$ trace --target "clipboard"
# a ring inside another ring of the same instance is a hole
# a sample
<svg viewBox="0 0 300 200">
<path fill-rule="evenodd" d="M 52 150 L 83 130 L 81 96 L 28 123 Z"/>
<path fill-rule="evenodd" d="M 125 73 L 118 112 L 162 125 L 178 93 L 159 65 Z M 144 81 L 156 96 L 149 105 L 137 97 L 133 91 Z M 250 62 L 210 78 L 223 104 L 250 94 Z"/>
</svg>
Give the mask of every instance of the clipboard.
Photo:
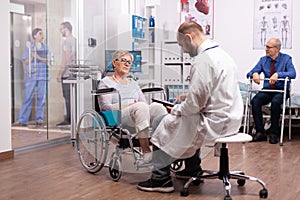
<svg viewBox="0 0 300 200">
<path fill-rule="evenodd" d="M 163 104 L 165 106 L 173 107 L 174 105 L 174 104 L 168 101 L 155 98 L 152 98 L 152 101 L 155 102 Z"/>
</svg>

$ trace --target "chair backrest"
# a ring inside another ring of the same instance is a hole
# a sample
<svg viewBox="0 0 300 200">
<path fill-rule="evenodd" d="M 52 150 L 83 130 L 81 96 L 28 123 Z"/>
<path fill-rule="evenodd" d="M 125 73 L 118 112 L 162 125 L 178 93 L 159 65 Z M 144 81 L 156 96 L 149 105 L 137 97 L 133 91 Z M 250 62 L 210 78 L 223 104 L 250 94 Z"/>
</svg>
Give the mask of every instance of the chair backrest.
<svg viewBox="0 0 300 200">
<path fill-rule="evenodd" d="M 96 112 L 98 112 L 103 119 L 106 125 L 107 126 L 116 127 L 114 126 L 119 126 L 121 123 L 121 110 L 102 110 L 100 106 L 98 101 L 98 97 L 102 95 L 113 94 L 115 94 L 119 96 L 119 100 L 120 98 L 120 96 L 117 90 L 113 88 L 102 88 L 104 89 L 99 89 L 93 90 L 91 91 L 94 101 L 94 108 Z M 120 102 L 119 103 L 119 107 L 121 107 Z"/>
</svg>

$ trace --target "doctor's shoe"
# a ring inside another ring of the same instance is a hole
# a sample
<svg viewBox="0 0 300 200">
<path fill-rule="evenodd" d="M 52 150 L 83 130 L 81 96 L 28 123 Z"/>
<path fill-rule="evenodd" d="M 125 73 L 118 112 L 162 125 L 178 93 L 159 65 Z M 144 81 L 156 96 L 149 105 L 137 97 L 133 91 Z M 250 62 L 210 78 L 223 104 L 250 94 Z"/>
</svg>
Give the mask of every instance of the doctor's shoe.
<svg viewBox="0 0 300 200">
<path fill-rule="evenodd" d="M 201 168 L 195 172 L 191 172 L 186 170 L 187 169 L 180 170 L 182 171 L 175 172 L 175 177 L 179 179 L 190 179 L 192 177 L 197 177 L 198 175 L 202 175 L 203 173 L 202 169 Z"/>
<path fill-rule="evenodd" d="M 162 192 L 166 193 L 173 192 L 174 190 L 174 189 L 171 177 L 166 178 L 168 179 L 162 180 L 158 180 L 150 179 L 146 181 L 138 183 L 138 184 L 137 188 L 143 191 L 152 192 Z"/>
</svg>

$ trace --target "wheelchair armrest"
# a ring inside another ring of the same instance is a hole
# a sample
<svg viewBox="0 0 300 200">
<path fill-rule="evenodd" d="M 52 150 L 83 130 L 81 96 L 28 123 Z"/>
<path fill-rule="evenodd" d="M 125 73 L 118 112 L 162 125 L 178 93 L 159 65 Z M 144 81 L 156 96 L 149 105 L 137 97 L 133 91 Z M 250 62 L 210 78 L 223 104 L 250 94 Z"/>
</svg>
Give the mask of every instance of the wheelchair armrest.
<svg viewBox="0 0 300 200">
<path fill-rule="evenodd" d="M 93 90 L 91 91 L 92 95 L 98 95 L 108 93 L 118 92 L 117 91 L 115 88 L 104 88 L 102 89 Z"/>
<path fill-rule="evenodd" d="M 152 87 L 150 88 L 143 88 L 142 91 L 143 93 L 156 92 L 160 92 L 164 91 L 164 88 L 160 87 Z"/>
</svg>

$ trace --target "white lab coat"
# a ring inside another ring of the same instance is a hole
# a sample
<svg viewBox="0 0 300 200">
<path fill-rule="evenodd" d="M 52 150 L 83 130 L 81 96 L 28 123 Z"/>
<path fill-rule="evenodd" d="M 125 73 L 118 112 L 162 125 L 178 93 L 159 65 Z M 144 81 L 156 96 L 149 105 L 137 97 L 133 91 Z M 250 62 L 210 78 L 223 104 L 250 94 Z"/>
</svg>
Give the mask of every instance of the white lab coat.
<svg viewBox="0 0 300 200">
<path fill-rule="evenodd" d="M 195 58 L 190 71 L 190 80 L 186 100 L 180 104 L 175 105 L 169 114 L 164 118 L 155 131 L 151 139 L 152 143 L 171 156 L 178 159 L 187 158 L 193 156 L 196 150 L 201 148 L 201 157 L 208 153 L 207 146 L 211 150 L 214 145 L 214 140 L 220 137 L 228 136 L 237 133 L 241 125 L 243 110 L 243 104 L 241 95 L 239 89 L 237 75 L 237 68 L 235 63 L 229 55 L 218 46 L 218 44 L 210 40 L 206 40 L 198 49 L 198 54 Z"/>
</svg>

